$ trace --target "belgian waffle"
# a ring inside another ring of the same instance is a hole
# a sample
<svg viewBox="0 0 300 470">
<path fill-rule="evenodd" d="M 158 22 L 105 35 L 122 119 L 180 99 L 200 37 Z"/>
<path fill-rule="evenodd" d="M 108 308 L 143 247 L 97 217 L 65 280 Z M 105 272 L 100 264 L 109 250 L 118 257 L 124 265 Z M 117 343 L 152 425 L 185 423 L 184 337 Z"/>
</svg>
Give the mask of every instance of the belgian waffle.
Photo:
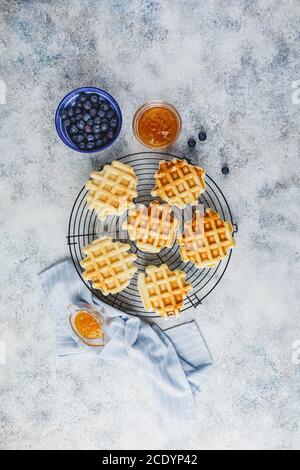
<svg viewBox="0 0 300 470">
<path fill-rule="evenodd" d="M 166 247 L 170 247 L 173 245 L 179 225 L 179 221 L 174 216 L 171 207 L 166 204 L 160 204 L 156 201 L 152 201 L 148 207 L 141 204 L 137 208 L 129 210 L 128 220 L 123 224 L 122 228 L 128 230 L 128 233 L 131 240 L 136 242 L 137 247 L 142 251 L 153 253 L 157 253 Z"/>
<path fill-rule="evenodd" d="M 114 161 L 110 164 L 105 165 L 101 171 L 95 171 L 90 174 L 91 179 L 87 182 L 85 186 L 88 192 L 86 197 L 88 208 L 96 211 L 97 215 L 100 220 L 104 220 L 109 215 L 121 215 L 125 210 L 134 206 L 133 198 L 137 197 L 137 177 L 132 167 L 131 166 L 118 161 Z"/>
<path fill-rule="evenodd" d="M 151 193 L 153 197 L 157 196 L 169 204 L 178 206 L 180 208 L 184 208 L 187 204 L 197 205 L 199 197 L 206 189 L 204 180 L 205 172 L 202 168 L 190 164 L 185 160 L 174 159 L 170 161 L 161 160 L 155 178 L 156 181 L 155 186 Z"/>
<path fill-rule="evenodd" d="M 171 271 L 165 263 L 158 267 L 154 266 L 147 266 L 145 273 L 140 273 L 138 277 L 138 287 L 145 309 L 150 312 L 155 312 L 165 318 L 174 315 L 178 315 L 182 308 L 186 296 L 192 288 L 191 284 L 185 281 L 186 274 L 179 270 Z"/>
<path fill-rule="evenodd" d="M 111 237 L 104 237 L 95 240 L 89 245 L 84 247 L 82 251 L 86 256 L 80 263 L 85 270 L 82 275 L 84 279 L 92 281 L 92 287 L 95 289 L 100 289 L 105 296 L 109 294 L 115 294 L 126 288 L 130 282 L 137 269 L 134 263 L 137 257 L 134 253 L 129 253 L 130 245 L 118 241 L 114 242 Z"/>
<path fill-rule="evenodd" d="M 228 255 L 229 250 L 235 246 L 235 240 L 233 237 L 233 227 L 231 223 L 222 220 L 219 214 L 211 209 L 206 209 L 204 216 L 197 210 L 192 220 L 185 224 L 184 231 L 182 235 L 178 238 L 178 243 L 180 247 L 180 256 L 184 262 L 192 261 L 198 268 L 211 268 L 217 265 L 224 257 Z M 198 230 L 202 221 L 202 229 Z"/>
</svg>

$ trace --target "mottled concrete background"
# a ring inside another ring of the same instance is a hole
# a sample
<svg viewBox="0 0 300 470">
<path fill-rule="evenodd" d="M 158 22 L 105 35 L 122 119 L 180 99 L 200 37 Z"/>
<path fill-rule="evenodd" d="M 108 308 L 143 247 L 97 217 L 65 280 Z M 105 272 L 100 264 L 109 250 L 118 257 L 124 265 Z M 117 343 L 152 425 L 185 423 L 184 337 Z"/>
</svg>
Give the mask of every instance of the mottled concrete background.
<svg viewBox="0 0 300 470">
<path fill-rule="evenodd" d="M 2 1 L 0 32 L 1 61 L 0 78 L 7 86 L 6 104 L 0 104 L 1 168 L 1 301 L 0 338 L 7 346 L 7 365 L 0 365 L 0 445 L 2 449 L 75 448 L 240 448 L 300 448 L 300 384 L 296 353 L 292 360 L 293 342 L 300 339 L 299 312 L 299 105 L 296 93 L 292 101 L 293 82 L 299 79 L 300 2 L 285 0 L 222 0 L 98 1 L 94 0 L 54 1 Z M 153 98 L 168 100 L 178 108 L 183 118 L 183 132 L 173 152 L 187 152 L 186 139 L 204 125 L 209 139 L 192 154 L 222 186 L 239 226 L 238 245 L 228 272 L 220 285 L 198 311 L 197 318 L 214 358 L 214 364 L 202 393 L 197 398 L 197 418 L 194 424 L 175 429 L 163 429 L 155 422 L 152 403 L 140 373 L 128 367 L 97 362 L 93 358 L 61 359 L 56 358 L 53 318 L 43 302 L 37 277 L 39 271 L 67 255 L 66 234 L 68 217 L 74 198 L 91 170 L 106 158 L 142 149 L 132 136 L 131 118 L 138 105 Z M 96 85 L 108 90 L 116 97 L 124 113 L 124 124 L 120 137 L 111 150 L 98 157 L 82 156 L 66 148 L 57 138 L 53 121 L 57 103 L 70 90 L 81 85 Z M 220 170 L 224 162 L 230 166 L 230 175 L 223 177 Z"/>
</svg>

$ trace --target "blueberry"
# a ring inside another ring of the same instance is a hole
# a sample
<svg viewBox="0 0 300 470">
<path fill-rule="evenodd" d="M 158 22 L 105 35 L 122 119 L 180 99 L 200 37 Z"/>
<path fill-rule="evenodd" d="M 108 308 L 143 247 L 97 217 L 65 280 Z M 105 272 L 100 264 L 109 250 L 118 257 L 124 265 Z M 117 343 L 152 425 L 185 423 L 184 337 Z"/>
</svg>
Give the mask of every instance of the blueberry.
<svg viewBox="0 0 300 470">
<path fill-rule="evenodd" d="M 77 107 L 78 106 L 75 106 L 74 111 L 75 115 L 79 114 L 80 112 L 81 114 L 81 108 Z"/>
<path fill-rule="evenodd" d="M 78 147 L 82 150 L 86 150 L 86 146 L 85 142 L 80 142 L 82 143 L 79 143 Z"/>
<path fill-rule="evenodd" d="M 199 140 L 202 142 L 206 140 L 207 136 L 206 132 L 204 131 L 200 131 L 198 135 Z"/>
<path fill-rule="evenodd" d="M 69 129 L 70 134 L 76 134 L 78 133 L 78 129 L 77 126 L 73 125 L 70 127 L 70 131 Z"/>
<path fill-rule="evenodd" d="M 67 119 L 68 115 L 68 113 L 66 109 L 63 109 L 61 113 L 61 117 L 63 120 Z"/>
<path fill-rule="evenodd" d="M 107 119 L 110 119 L 114 117 L 114 111 L 112 109 L 108 109 L 110 110 L 106 111 L 105 116 Z"/>
<path fill-rule="evenodd" d="M 84 93 L 80 93 L 79 98 L 78 96 L 78 101 L 82 103 L 86 101 L 87 99 L 87 95 Z"/>
<path fill-rule="evenodd" d="M 93 126 L 94 122 L 93 119 L 91 119 L 87 121 L 87 124 L 91 126 Z"/>
<path fill-rule="evenodd" d="M 108 111 L 109 107 L 108 103 L 103 101 L 100 105 L 100 109 L 104 111 Z"/>
<path fill-rule="evenodd" d="M 96 117 L 97 113 L 97 109 L 93 107 L 92 107 L 89 112 L 92 118 Z"/>
<path fill-rule="evenodd" d="M 224 175 L 230 174 L 229 173 L 229 169 L 226 165 L 222 167 L 222 170 L 221 170 Z"/>
<path fill-rule="evenodd" d="M 94 141 L 95 139 L 93 134 L 88 134 L 87 137 L 87 141 L 90 142 Z"/>
<path fill-rule="evenodd" d="M 75 116 L 74 116 L 70 118 L 71 123 L 74 123 L 72 124 L 76 123 L 76 121 Z"/>
<path fill-rule="evenodd" d="M 115 117 L 111 119 L 110 122 L 110 127 L 113 128 L 117 127 L 118 123 L 118 121 L 116 117 Z"/>
<path fill-rule="evenodd" d="M 77 124 L 77 128 L 81 130 L 83 130 L 85 127 L 85 122 L 82 120 L 80 120 Z"/>
<path fill-rule="evenodd" d="M 98 116 L 94 118 L 94 124 L 96 124 L 96 125 L 101 123 L 101 118 Z"/>
<path fill-rule="evenodd" d="M 74 116 L 74 109 L 71 107 L 70 107 L 67 112 L 68 112 L 68 117 L 70 118 Z"/>
<path fill-rule="evenodd" d="M 97 139 L 95 142 L 96 147 L 98 148 L 102 147 L 103 143 L 101 139 Z"/>
<path fill-rule="evenodd" d="M 188 145 L 190 148 L 194 148 L 196 145 L 196 141 L 192 136 L 188 141 Z"/>
<path fill-rule="evenodd" d="M 92 128 L 91 126 L 87 124 L 88 125 L 85 125 L 84 129 L 85 133 L 89 134 L 92 133 Z"/>
<path fill-rule="evenodd" d="M 70 119 L 65 119 L 64 122 L 65 127 L 69 127 L 71 123 Z"/>
<path fill-rule="evenodd" d="M 93 93 L 90 97 L 90 100 L 93 105 L 98 105 L 99 103 L 98 95 L 94 94 Z"/>
<path fill-rule="evenodd" d="M 77 114 L 76 114 L 75 118 L 76 122 L 78 122 L 83 119 L 81 118 L 83 117 L 81 113 Z"/>
<path fill-rule="evenodd" d="M 101 108 L 98 112 L 98 116 L 101 118 L 104 118 L 105 116 L 105 110 L 104 112 Z"/>
<path fill-rule="evenodd" d="M 100 125 L 100 131 L 103 132 L 107 132 L 109 128 L 108 124 L 106 122 L 102 122 Z"/>
<path fill-rule="evenodd" d="M 106 135 L 108 136 L 106 137 L 110 140 L 112 140 L 114 136 L 114 132 L 111 130 L 109 130 Z"/>
<path fill-rule="evenodd" d="M 80 108 L 78 109 L 82 109 L 82 104 L 79 100 L 78 98 L 75 103 L 75 107 Z"/>
<path fill-rule="evenodd" d="M 90 101 L 86 100 L 83 105 L 83 108 L 88 111 L 89 110 L 92 108 L 92 105 Z"/>
<path fill-rule="evenodd" d="M 88 113 L 84 113 L 83 116 L 83 121 L 86 122 L 90 120 L 91 119 L 91 115 Z"/>
<path fill-rule="evenodd" d="M 93 142 L 88 142 L 86 145 L 87 150 L 93 150 L 95 147 L 95 143 Z"/>
<path fill-rule="evenodd" d="M 84 136 L 80 134 L 78 135 L 77 136 L 77 143 L 80 143 L 84 141 Z"/>
<path fill-rule="evenodd" d="M 107 143 L 108 141 L 108 140 L 107 136 L 103 135 L 102 137 L 102 141 L 103 145 Z"/>
<path fill-rule="evenodd" d="M 101 138 L 101 134 L 97 133 L 94 134 L 95 140 L 100 140 Z"/>
<path fill-rule="evenodd" d="M 101 126 L 99 125 L 94 125 L 93 127 L 93 131 L 96 135 L 97 134 L 101 132 Z"/>
</svg>

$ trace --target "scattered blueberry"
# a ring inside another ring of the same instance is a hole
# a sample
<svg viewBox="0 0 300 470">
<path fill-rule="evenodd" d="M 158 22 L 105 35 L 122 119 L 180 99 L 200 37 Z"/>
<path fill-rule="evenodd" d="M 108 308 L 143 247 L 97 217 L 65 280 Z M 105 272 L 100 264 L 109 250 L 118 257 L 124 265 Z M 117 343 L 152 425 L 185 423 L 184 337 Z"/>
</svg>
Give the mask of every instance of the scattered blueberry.
<svg viewBox="0 0 300 470">
<path fill-rule="evenodd" d="M 221 170 L 224 175 L 230 174 L 229 173 L 229 169 L 226 165 L 222 167 L 222 170 Z"/>
<path fill-rule="evenodd" d="M 81 108 L 76 106 L 75 105 L 74 112 L 76 116 L 78 114 L 81 113 Z"/>
<path fill-rule="evenodd" d="M 75 116 L 74 116 L 70 118 L 71 123 L 73 123 L 73 125 L 76 121 Z"/>
<path fill-rule="evenodd" d="M 109 128 L 108 124 L 106 122 L 102 122 L 100 125 L 100 131 L 103 132 L 107 132 Z"/>
<path fill-rule="evenodd" d="M 79 143 L 78 147 L 80 148 L 78 149 L 85 150 L 86 149 L 86 145 L 85 142 L 81 142 L 82 143 Z"/>
<path fill-rule="evenodd" d="M 68 117 L 70 118 L 74 116 L 74 109 L 71 107 L 70 107 L 67 112 L 68 112 Z"/>
<path fill-rule="evenodd" d="M 104 111 L 108 111 L 109 107 L 108 103 L 106 102 L 102 102 L 100 105 L 100 109 Z"/>
<path fill-rule="evenodd" d="M 88 120 L 87 123 L 88 125 L 93 126 L 94 122 L 92 118 Z"/>
<path fill-rule="evenodd" d="M 70 127 L 69 133 L 72 134 L 76 134 L 78 133 L 78 129 L 77 126 L 73 125 Z"/>
<path fill-rule="evenodd" d="M 101 122 L 101 118 L 98 116 L 94 118 L 94 124 L 100 124 Z"/>
<path fill-rule="evenodd" d="M 78 121 L 82 120 L 83 115 L 80 113 L 78 114 L 76 114 L 75 118 L 76 122 L 80 122 Z"/>
<path fill-rule="evenodd" d="M 116 117 L 113 117 L 110 121 L 110 127 L 113 128 L 117 127 L 118 123 L 118 121 Z"/>
<path fill-rule="evenodd" d="M 198 135 L 199 140 L 202 142 L 206 140 L 207 136 L 206 132 L 204 131 L 200 131 Z"/>
<path fill-rule="evenodd" d="M 80 135 L 77 135 L 77 143 L 80 143 L 84 141 L 84 136 L 82 134 L 78 134 Z"/>
<path fill-rule="evenodd" d="M 92 128 L 91 126 L 87 124 L 86 126 L 85 124 L 84 130 L 86 134 L 88 134 L 92 133 Z"/>
<path fill-rule="evenodd" d="M 90 101 L 88 100 L 86 100 L 83 105 L 83 108 L 88 111 L 89 110 L 92 108 L 92 105 Z"/>
<path fill-rule="evenodd" d="M 108 142 L 108 139 L 104 134 L 102 138 L 102 143 L 105 144 Z"/>
<path fill-rule="evenodd" d="M 69 120 L 68 118 L 64 120 L 64 124 L 66 128 L 70 126 L 71 123 L 70 118 Z"/>
<path fill-rule="evenodd" d="M 102 147 L 103 143 L 101 139 L 97 139 L 95 142 L 96 147 L 98 148 Z"/>
<path fill-rule="evenodd" d="M 84 113 L 83 116 L 83 121 L 86 122 L 90 120 L 91 119 L 91 115 L 88 113 Z"/>
<path fill-rule="evenodd" d="M 188 145 L 190 148 L 194 148 L 196 145 L 196 140 L 194 138 L 190 138 L 188 141 Z"/>
<path fill-rule="evenodd" d="M 90 142 L 94 141 L 95 139 L 94 135 L 92 134 L 88 134 L 87 137 L 87 141 Z"/>
</svg>

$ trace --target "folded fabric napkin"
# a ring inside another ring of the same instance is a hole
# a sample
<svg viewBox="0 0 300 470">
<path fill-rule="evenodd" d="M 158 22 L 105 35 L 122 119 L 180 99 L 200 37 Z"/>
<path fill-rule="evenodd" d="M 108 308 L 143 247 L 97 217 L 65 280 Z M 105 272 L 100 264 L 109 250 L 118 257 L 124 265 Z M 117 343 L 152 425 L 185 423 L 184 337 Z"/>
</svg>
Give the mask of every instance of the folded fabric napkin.
<svg viewBox="0 0 300 470">
<path fill-rule="evenodd" d="M 69 322 L 69 312 L 66 307 L 71 304 L 87 303 L 101 312 L 106 320 L 109 340 L 106 345 L 98 350 L 97 355 L 103 359 L 126 361 L 143 370 L 149 381 L 157 403 L 160 417 L 164 423 L 179 423 L 196 418 L 193 395 L 199 388 L 203 378 L 203 371 L 211 362 L 211 357 L 197 324 L 193 321 L 176 326 L 163 331 L 156 325 L 151 325 L 139 318 L 122 312 L 106 304 L 95 298 L 82 282 L 78 276 L 71 261 L 64 261 L 48 269 L 40 274 L 41 282 L 45 300 L 56 317 L 58 352 L 61 356 L 85 352 L 89 350 L 89 346 L 84 346 L 72 333 Z"/>
</svg>

